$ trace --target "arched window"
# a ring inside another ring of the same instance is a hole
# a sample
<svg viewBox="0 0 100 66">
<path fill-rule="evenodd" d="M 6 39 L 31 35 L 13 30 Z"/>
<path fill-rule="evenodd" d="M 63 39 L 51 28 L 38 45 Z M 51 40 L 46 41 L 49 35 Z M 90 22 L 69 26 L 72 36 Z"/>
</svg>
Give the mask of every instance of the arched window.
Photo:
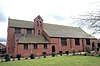
<svg viewBox="0 0 100 66">
<path fill-rule="evenodd" d="M 42 28 L 42 22 L 40 20 L 40 25 Z"/>
<path fill-rule="evenodd" d="M 40 35 L 40 30 L 38 30 L 38 35 Z"/>
<path fill-rule="evenodd" d="M 39 26 L 39 22 L 37 20 L 37 26 Z"/>
</svg>

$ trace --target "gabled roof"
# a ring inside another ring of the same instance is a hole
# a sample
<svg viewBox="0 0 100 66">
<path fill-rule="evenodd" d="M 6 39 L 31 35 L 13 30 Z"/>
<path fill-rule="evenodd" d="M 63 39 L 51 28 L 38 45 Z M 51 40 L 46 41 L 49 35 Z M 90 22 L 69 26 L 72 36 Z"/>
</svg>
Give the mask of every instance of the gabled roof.
<svg viewBox="0 0 100 66">
<path fill-rule="evenodd" d="M 52 37 L 66 37 L 79 38 L 95 38 L 93 37 L 82 30 L 81 28 L 77 27 L 64 26 L 60 25 L 50 24 L 46 24 L 45 22 L 44 27 L 44 28 L 48 35 Z"/>
<path fill-rule="evenodd" d="M 28 35 L 19 34 L 15 34 L 16 39 L 18 39 L 19 43 L 50 43 L 46 38 L 34 35 L 26 34 Z"/>
<path fill-rule="evenodd" d="M 63 37 L 74 38 L 95 38 L 93 37 L 82 30 L 81 28 L 77 27 L 64 26 L 60 25 L 50 24 L 44 23 L 44 31 L 51 37 L 61 37 L 65 38 Z M 34 28 L 33 23 L 32 21 L 16 20 L 17 19 L 9 19 L 9 21 L 8 26 L 12 27 L 16 27 L 29 28 Z"/>
</svg>

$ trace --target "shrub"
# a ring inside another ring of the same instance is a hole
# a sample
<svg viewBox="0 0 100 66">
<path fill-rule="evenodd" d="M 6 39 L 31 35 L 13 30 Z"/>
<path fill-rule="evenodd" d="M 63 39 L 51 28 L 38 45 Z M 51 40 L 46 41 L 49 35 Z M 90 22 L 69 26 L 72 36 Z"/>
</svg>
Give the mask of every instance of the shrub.
<svg viewBox="0 0 100 66">
<path fill-rule="evenodd" d="M 99 51 L 99 48 L 97 48 L 97 51 Z"/>
<path fill-rule="evenodd" d="M 52 57 L 55 57 L 55 52 L 52 52 Z"/>
<path fill-rule="evenodd" d="M 42 52 L 42 54 L 44 57 L 45 59 L 46 57 L 47 52 L 46 54 L 46 52 Z"/>
<path fill-rule="evenodd" d="M 16 56 L 18 59 L 19 61 L 21 57 L 21 54 L 17 54 Z"/>
<path fill-rule="evenodd" d="M 72 51 L 73 55 L 75 55 L 75 50 Z"/>
<path fill-rule="evenodd" d="M 30 59 L 35 59 L 35 54 L 30 54 L 29 58 L 30 56 Z"/>
<path fill-rule="evenodd" d="M 27 57 L 24 59 L 27 60 L 29 58 Z"/>
<path fill-rule="evenodd" d="M 9 54 L 6 54 L 4 55 L 5 61 L 10 61 L 10 55 Z"/>
<path fill-rule="evenodd" d="M 83 55 L 86 56 L 86 53 Z"/>
<path fill-rule="evenodd" d="M 68 55 L 69 53 L 69 51 L 65 51 L 65 54 Z"/>
<path fill-rule="evenodd" d="M 14 58 L 12 57 L 14 56 L 10 55 L 11 58 Z"/>
<path fill-rule="evenodd" d="M 62 56 L 62 51 L 59 51 L 60 56 Z"/>
</svg>

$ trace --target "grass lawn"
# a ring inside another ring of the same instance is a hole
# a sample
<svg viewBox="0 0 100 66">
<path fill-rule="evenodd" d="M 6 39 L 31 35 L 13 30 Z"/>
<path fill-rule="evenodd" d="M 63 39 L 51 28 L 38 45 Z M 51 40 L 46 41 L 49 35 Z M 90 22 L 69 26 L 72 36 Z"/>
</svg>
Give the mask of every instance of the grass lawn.
<svg viewBox="0 0 100 66">
<path fill-rule="evenodd" d="M 59 56 L 55 57 L 51 57 L 47 58 L 35 59 L 29 60 L 31 59 L 25 60 L 14 61 L 6 62 L 0 62 L 0 66 L 100 66 L 100 57 L 88 56 Z"/>
</svg>

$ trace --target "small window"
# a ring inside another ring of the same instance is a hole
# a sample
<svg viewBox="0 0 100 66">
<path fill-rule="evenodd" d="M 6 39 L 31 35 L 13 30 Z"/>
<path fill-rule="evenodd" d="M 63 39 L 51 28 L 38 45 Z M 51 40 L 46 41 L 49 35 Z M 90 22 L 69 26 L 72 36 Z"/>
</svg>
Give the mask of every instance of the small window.
<svg viewBox="0 0 100 66">
<path fill-rule="evenodd" d="M 42 28 L 42 22 L 40 20 L 40 25 Z"/>
<path fill-rule="evenodd" d="M 44 49 L 47 49 L 47 44 L 44 44 Z"/>
<path fill-rule="evenodd" d="M 32 34 L 32 29 L 27 29 L 27 34 Z"/>
<path fill-rule="evenodd" d="M 75 45 L 80 45 L 80 39 L 79 38 L 75 38 Z"/>
<path fill-rule="evenodd" d="M 15 28 L 15 33 L 21 33 L 21 29 L 19 28 Z"/>
<path fill-rule="evenodd" d="M 61 44 L 62 46 L 66 46 L 67 44 L 67 39 L 63 38 L 61 38 Z"/>
<path fill-rule="evenodd" d="M 90 45 L 90 39 L 86 39 L 86 44 L 89 45 Z"/>
<path fill-rule="evenodd" d="M 40 30 L 38 30 L 38 35 L 40 35 Z"/>
<path fill-rule="evenodd" d="M 34 44 L 34 49 L 38 49 L 38 44 Z"/>
<path fill-rule="evenodd" d="M 24 44 L 24 49 L 27 50 L 28 50 L 28 44 Z"/>
<path fill-rule="evenodd" d="M 37 20 L 37 26 L 39 26 L 39 22 Z"/>
</svg>

